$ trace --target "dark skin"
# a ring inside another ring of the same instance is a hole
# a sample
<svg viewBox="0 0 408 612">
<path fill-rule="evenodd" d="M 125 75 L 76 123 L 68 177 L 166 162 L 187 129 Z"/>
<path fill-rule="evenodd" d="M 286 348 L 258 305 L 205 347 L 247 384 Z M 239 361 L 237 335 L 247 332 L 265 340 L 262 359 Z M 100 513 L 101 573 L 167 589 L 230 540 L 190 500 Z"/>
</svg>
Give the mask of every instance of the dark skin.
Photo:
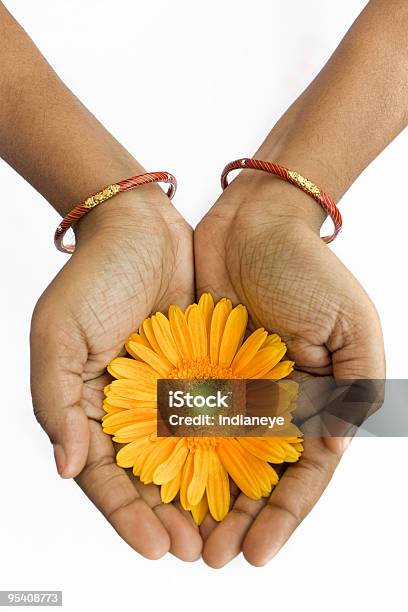
<svg viewBox="0 0 408 612">
<path fill-rule="evenodd" d="M 125 340 L 153 310 L 166 310 L 172 302 L 184 307 L 204 290 L 248 305 L 252 326 L 262 325 L 282 335 L 297 366 L 310 375 L 332 374 L 335 378 L 383 377 L 385 371 L 381 330 L 375 308 L 357 281 L 318 237 L 324 215 L 318 205 L 301 191 L 267 175 L 241 173 L 197 227 L 193 246 L 193 231 L 156 185 L 119 195 L 90 212 L 76 227 L 77 250 L 40 298 L 33 315 L 31 339 L 33 399 L 36 415 L 52 441 L 59 474 L 75 479 L 126 542 L 147 558 L 157 558 L 169 551 L 184 560 L 195 560 L 202 552 L 206 563 L 220 568 L 242 550 L 249 563 L 263 565 L 276 553 L 320 497 L 340 459 L 346 438 L 308 440 L 301 460 L 288 469 L 269 500 L 254 502 L 239 494 L 229 515 L 219 526 L 207 518 L 200 532 L 177 504 L 161 505 L 157 487 L 142 485 L 117 466 L 112 442 L 100 429 L 105 366 L 119 352 Z M 302 173 L 338 200 L 361 172 L 406 125 L 408 101 L 406 72 L 407 56 L 408 6 L 404 0 L 372 0 L 317 78 L 276 125 L 255 156 L 279 162 Z M 67 89 L 4 6 L 0 4 L 0 54 L 3 66 L 0 76 L 0 154 L 64 216 L 76 203 L 105 185 L 144 171 L 140 165 L 105 129 Z"/>
<path fill-rule="evenodd" d="M 353 378 L 385 378 L 385 362 L 381 327 L 374 305 L 358 282 L 320 238 L 319 233 L 324 217 L 322 210 L 301 191 L 268 175 L 244 170 L 226 190 L 195 230 L 195 259 L 196 283 L 200 291 L 211 291 L 247 305 L 252 325 L 276 330 L 288 344 L 288 356 L 294 360 L 298 369 L 312 376 L 332 375 L 338 381 Z M 403 2 L 386 3 L 378 0 L 369 3 L 321 73 L 274 127 L 254 157 L 278 162 L 290 168 L 296 168 L 338 200 L 367 165 L 406 125 L 408 104 L 407 46 L 408 6 Z M 318 500 L 328 483 L 350 438 L 329 438 L 306 438 L 301 460 L 287 470 L 269 499 L 255 502 L 240 494 L 227 518 L 218 526 L 209 517 L 202 529 L 205 542 L 203 557 L 210 566 L 220 567 L 242 551 L 249 563 L 262 566 L 275 555 Z"/>
<path fill-rule="evenodd" d="M 159 558 L 169 551 L 184 560 L 195 560 L 201 553 L 202 540 L 190 517 L 174 504 L 161 505 L 158 487 L 141 485 L 116 465 L 113 444 L 100 427 L 105 366 L 120 350 L 125 340 L 152 311 L 165 310 L 172 302 L 186 307 L 194 298 L 192 230 L 171 204 L 160 187 L 152 185 L 115 196 L 115 200 L 101 205 L 76 226 L 77 249 L 41 297 L 33 314 L 31 337 L 31 379 L 35 414 L 52 441 L 58 472 L 65 478 L 74 478 L 128 544 L 148 558 Z M 73 202 L 79 202 L 106 184 L 143 172 L 141 165 L 113 138 L 64 85 L 4 6 L 0 4 L 0 52 L 4 69 L 1 73 L 0 114 L 1 155 L 21 174 L 63 215 L 71 209 Z"/>
</svg>

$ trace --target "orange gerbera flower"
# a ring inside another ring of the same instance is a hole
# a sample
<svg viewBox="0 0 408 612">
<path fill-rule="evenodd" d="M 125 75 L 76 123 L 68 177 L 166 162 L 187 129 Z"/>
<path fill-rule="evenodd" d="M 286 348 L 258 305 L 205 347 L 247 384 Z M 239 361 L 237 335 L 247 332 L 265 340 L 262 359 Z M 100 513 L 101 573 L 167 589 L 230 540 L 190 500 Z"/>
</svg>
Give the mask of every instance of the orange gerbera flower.
<svg viewBox="0 0 408 612">
<path fill-rule="evenodd" d="M 270 463 L 296 462 L 303 450 L 297 427 L 290 424 L 287 437 L 249 437 L 233 438 L 211 437 L 157 437 L 157 379 L 280 379 L 290 374 L 295 364 L 291 361 L 282 361 L 287 348 L 277 334 L 270 335 L 262 328 L 256 330 L 243 342 L 248 320 L 247 310 L 242 304 L 232 308 L 231 300 L 223 298 L 215 306 L 212 296 L 206 292 L 197 303 L 190 305 L 184 313 L 178 306 L 170 306 L 168 316 L 158 313 L 146 319 L 136 333 L 132 334 L 126 344 L 127 352 L 134 358 L 118 357 L 109 364 L 108 370 L 115 380 L 105 388 L 103 431 L 113 436 L 115 442 L 125 444 L 117 454 L 117 464 L 124 468 L 133 468 L 133 472 L 144 484 L 153 483 L 161 486 L 161 498 L 164 503 L 170 503 L 178 494 L 184 509 L 191 511 L 196 523 L 200 524 L 208 510 L 218 522 L 228 513 L 230 502 L 229 476 L 243 492 L 252 499 L 268 496 L 278 481 L 278 475 Z"/>
</svg>

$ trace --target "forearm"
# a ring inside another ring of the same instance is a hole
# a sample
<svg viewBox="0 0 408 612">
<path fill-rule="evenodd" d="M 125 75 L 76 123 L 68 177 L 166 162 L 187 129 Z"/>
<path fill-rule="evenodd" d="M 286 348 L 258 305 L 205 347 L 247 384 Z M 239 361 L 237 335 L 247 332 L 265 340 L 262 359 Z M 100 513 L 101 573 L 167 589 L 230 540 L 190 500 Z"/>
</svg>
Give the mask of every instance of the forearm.
<svg viewBox="0 0 408 612">
<path fill-rule="evenodd" d="M 341 197 L 361 172 L 392 140 L 406 126 L 408 113 L 408 3 L 404 0 L 372 0 L 353 25 L 330 60 L 311 84 L 289 109 L 272 130 L 255 156 L 280 163 L 299 172 L 317 184 L 337 200 Z M 270 180 L 270 176 L 258 176 L 255 180 L 262 184 Z M 309 205 L 308 210 L 319 209 Z"/>
<path fill-rule="evenodd" d="M 111 135 L 81 103 L 61 81 L 24 31 L 0 3 L 0 56 L 2 67 L 0 74 L 0 155 L 20 174 L 28 181 L 63 215 L 82 199 L 106 185 L 143 171 L 139 164 Z"/>
</svg>

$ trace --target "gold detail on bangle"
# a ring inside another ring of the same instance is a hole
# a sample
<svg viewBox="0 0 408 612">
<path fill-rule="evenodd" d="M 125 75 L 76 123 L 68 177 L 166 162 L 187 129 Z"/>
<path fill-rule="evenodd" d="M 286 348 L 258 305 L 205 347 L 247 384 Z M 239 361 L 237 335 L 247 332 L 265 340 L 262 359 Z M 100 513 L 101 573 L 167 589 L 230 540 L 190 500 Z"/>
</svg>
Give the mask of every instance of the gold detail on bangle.
<svg viewBox="0 0 408 612">
<path fill-rule="evenodd" d="M 119 192 L 120 188 L 118 184 L 113 184 L 108 186 L 101 191 L 87 198 L 84 204 L 84 208 L 90 209 L 107 200 L 115 195 Z"/>
<path fill-rule="evenodd" d="M 294 171 L 289 170 L 288 173 L 289 176 L 294 183 L 303 190 L 311 195 L 318 196 L 321 192 L 319 188 L 313 183 L 298 173 Z"/>
</svg>

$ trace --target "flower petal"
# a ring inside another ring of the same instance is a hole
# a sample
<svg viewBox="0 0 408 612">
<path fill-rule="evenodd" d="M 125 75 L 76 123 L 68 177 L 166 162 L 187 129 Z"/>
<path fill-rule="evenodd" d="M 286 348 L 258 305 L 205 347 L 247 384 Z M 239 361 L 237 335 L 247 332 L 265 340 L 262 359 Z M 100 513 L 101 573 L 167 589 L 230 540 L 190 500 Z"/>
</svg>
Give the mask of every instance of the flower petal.
<svg viewBox="0 0 408 612">
<path fill-rule="evenodd" d="M 260 467 L 260 471 L 262 471 L 266 479 L 266 483 L 263 479 L 261 487 L 262 492 L 262 496 L 265 497 L 269 496 L 273 487 L 279 482 L 279 477 L 275 469 L 268 463 L 262 461 L 262 467 Z"/>
<path fill-rule="evenodd" d="M 232 305 L 230 300 L 223 298 L 215 306 L 211 322 L 210 341 L 210 360 L 212 364 L 219 364 L 219 354 L 225 326 L 229 315 L 232 310 Z"/>
<path fill-rule="evenodd" d="M 161 495 L 161 499 L 163 503 L 170 503 L 176 496 L 179 491 L 180 487 L 181 477 L 181 469 L 173 479 L 166 483 L 162 485 L 160 493 Z"/>
<path fill-rule="evenodd" d="M 263 348 L 265 348 L 274 344 L 278 342 L 280 343 L 281 342 L 281 338 L 278 334 L 274 333 L 276 334 L 270 334 L 266 339 L 262 347 Z"/>
<path fill-rule="evenodd" d="M 116 456 L 116 461 L 119 466 L 123 468 L 131 468 L 134 464 L 137 457 L 141 449 L 145 446 L 149 444 L 149 438 L 147 435 L 146 437 L 142 437 L 137 440 L 130 443 L 122 447 L 118 452 Z"/>
<path fill-rule="evenodd" d="M 285 458 L 285 453 L 279 444 L 275 442 L 274 438 L 267 439 L 261 438 L 242 437 L 238 439 L 239 442 L 248 452 L 262 460 L 272 463 L 282 463 Z"/>
<path fill-rule="evenodd" d="M 291 414 L 287 414 L 285 417 L 285 424 L 276 428 L 277 437 L 285 440 L 286 442 L 290 438 L 294 437 L 297 439 L 301 439 L 302 435 L 302 432 L 294 423 L 290 422 Z M 297 446 L 293 445 L 295 448 Z"/>
<path fill-rule="evenodd" d="M 126 349 L 131 355 L 137 359 L 140 359 L 152 367 L 162 378 L 166 378 L 169 372 L 170 368 L 165 362 L 164 359 L 151 349 L 148 348 L 139 342 L 129 341 L 126 345 Z"/>
<path fill-rule="evenodd" d="M 184 312 L 177 306 L 172 305 L 169 309 L 169 318 L 172 334 L 182 358 L 186 360 L 189 360 L 193 358 L 193 347 L 189 329 Z"/>
<path fill-rule="evenodd" d="M 279 439 L 279 443 L 285 454 L 285 462 L 295 462 L 299 459 L 300 455 L 300 452 L 294 448 L 294 446 L 287 441 L 283 439 Z"/>
<path fill-rule="evenodd" d="M 248 461 L 245 459 L 248 454 L 244 455 L 239 446 L 237 441 L 231 438 L 220 441 L 217 447 L 217 452 L 219 457 L 225 468 L 238 487 L 243 492 L 252 499 L 259 499 L 261 496 L 261 488 L 254 475 L 255 469 L 252 460 Z M 254 457 L 258 462 L 259 460 Z"/>
<path fill-rule="evenodd" d="M 112 414 L 122 412 L 124 408 L 117 406 L 111 405 L 106 399 L 103 403 L 103 408 L 107 414 L 102 417 L 104 419 L 108 414 Z"/>
<path fill-rule="evenodd" d="M 172 364 L 166 357 L 161 349 L 159 344 L 155 336 L 153 329 L 152 318 L 150 317 L 144 321 L 142 325 L 142 330 L 148 342 L 148 348 L 150 348 L 161 357 L 162 361 L 166 364 L 167 367 L 171 368 Z"/>
<path fill-rule="evenodd" d="M 252 361 L 246 366 L 245 366 L 241 372 L 241 376 L 254 379 L 261 378 L 277 364 L 283 357 L 286 351 L 286 345 L 282 343 L 274 343 L 273 345 L 265 348 L 261 348 L 256 354 Z"/>
<path fill-rule="evenodd" d="M 215 520 L 220 521 L 225 517 L 229 510 L 230 498 L 229 478 L 227 472 L 221 462 L 216 451 L 212 447 L 209 450 L 209 464 L 207 484 L 206 488 L 209 508 L 211 514 Z"/>
<path fill-rule="evenodd" d="M 107 397 L 114 395 L 121 398 L 126 399 L 144 401 L 142 400 L 153 401 L 157 400 L 156 383 L 144 384 L 138 381 L 134 381 L 129 379 L 120 379 L 112 381 Z"/>
<path fill-rule="evenodd" d="M 295 402 L 298 396 L 299 392 L 299 384 L 293 380 L 287 379 L 285 380 L 281 380 L 276 384 L 276 388 L 278 391 L 278 401 L 276 405 L 276 415 L 282 415 L 287 412 L 292 412 L 296 407 Z M 265 378 L 268 375 L 264 375 Z"/>
<path fill-rule="evenodd" d="M 184 312 L 187 322 L 188 320 L 189 314 L 192 308 L 198 304 L 192 303 L 194 304 L 190 304 L 185 310 Z"/>
<path fill-rule="evenodd" d="M 142 436 L 150 435 L 152 433 L 156 430 L 156 426 L 157 420 L 156 415 L 151 419 L 147 419 L 146 415 L 142 415 L 141 420 L 130 425 L 121 428 L 115 432 L 112 432 L 115 434 L 113 438 L 113 442 L 126 443 L 131 442 Z M 110 433 L 104 428 L 105 433 Z"/>
<path fill-rule="evenodd" d="M 172 334 L 171 327 L 168 319 L 162 313 L 158 312 L 155 316 L 152 317 L 152 325 L 155 336 L 161 350 L 169 361 L 176 367 L 180 361 L 180 353 L 178 350 Z"/>
<path fill-rule="evenodd" d="M 130 379 L 140 383 L 141 386 L 156 389 L 156 382 L 158 377 L 157 373 L 151 367 L 144 363 L 136 360 L 124 357 L 119 357 L 112 360 L 107 367 L 109 373 L 116 379 Z"/>
<path fill-rule="evenodd" d="M 183 508 L 188 511 L 192 508 L 188 501 L 187 497 L 187 493 L 194 471 L 194 455 L 191 453 L 189 453 L 184 464 L 182 472 L 180 487 L 180 501 Z"/>
<path fill-rule="evenodd" d="M 153 450 L 157 442 L 149 440 L 149 443 L 141 448 L 135 459 L 133 466 L 133 472 L 134 476 L 138 477 L 146 459 Z"/>
<path fill-rule="evenodd" d="M 267 332 L 263 328 L 259 328 L 249 336 L 240 348 L 233 360 L 232 365 L 233 371 L 236 375 L 240 374 L 245 367 L 250 363 L 267 338 Z"/>
<path fill-rule="evenodd" d="M 231 438 L 223 440 L 217 447 L 218 454 L 224 466 L 239 488 L 249 497 L 253 499 L 258 499 L 269 494 L 272 485 L 272 481 L 276 479 L 276 473 L 267 462 L 260 459 L 250 453 L 240 445 L 237 439 Z"/>
<path fill-rule="evenodd" d="M 266 379 L 279 380 L 289 375 L 293 371 L 295 362 L 290 360 L 286 360 L 280 362 L 271 370 L 262 376 Z"/>
<path fill-rule="evenodd" d="M 135 332 L 131 334 L 127 340 L 127 342 L 138 342 L 142 344 L 148 348 L 152 348 L 145 335 L 139 331 L 140 332 Z"/>
<path fill-rule="evenodd" d="M 209 455 L 208 448 L 198 445 L 194 454 L 194 468 L 193 475 L 188 488 L 187 495 L 187 500 L 191 507 L 196 506 L 200 501 L 204 494 L 207 483 L 208 473 L 208 463 Z"/>
<path fill-rule="evenodd" d="M 145 484 L 150 484 L 153 480 L 153 475 L 156 469 L 170 457 L 177 443 L 176 439 L 170 437 L 168 438 L 162 438 L 158 440 L 151 452 L 146 458 L 140 471 L 140 480 Z"/>
<path fill-rule="evenodd" d="M 107 412 L 115 411 L 117 409 L 121 410 L 128 409 L 157 409 L 157 403 L 156 399 L 152 400 L 143 400 L 124 398 L 117 396 L 111 391 L 107 394 L 104 406 Z"/>
<path fill-rule="evenodd" d="M 182 468 L 189 451 L 186 442 L 184 438 L 180 438 L 171 454 L 169 458 L 156 468 L 153 477 L 153 482 L 159 485 L 164 484 L 173 479 Z"/>
<path fill-rule="evenodd" d="M 120 429 L 128 425 L 145 420 L 148 415 L 152 419 L 156 418 L 156 411 L 140 411 L 128 410 L 124 409 L 119 413 L 114 413 L 103 416 L 103 429 L 105 433 L 115 434 Z"/>
<path fill-rule="evenodd" d="M 229 367 L 239 348 L 243 340 L 247 324 L 248 318 L 247 308 L 240 304 L 233 309 L 229 315 L 227 320 L 222 338 L 219 355 L 219 364 L 223 367 Z"/>
<path fill-rule="evenodd" d="M 207 497 L 205 492 L 199 503 L 191 508 L 191 513 L 196 524 L 200 525 L 207 514 L 208 510 L 208 506 Z"/>
<path fill-rule="evenodd" d="M 214 300 L 210 292 L 202 294 L 198 303 L 199 308 L 203 315 L 205 323 L 207 336 L 207 349 L 210 345 L 210 338 L 211 322 L 213 314 L 214 308 Z"/>
<path fill-rule="evenodd" d="M 197 305 L 191 307 L 187 320 L 187 321 L 190 332 L 192 343 L 194 358 L 197 359 L 204 359 L 207 355 L 207 333 L 206 326 L 203 314 Z"/>
</svg>

